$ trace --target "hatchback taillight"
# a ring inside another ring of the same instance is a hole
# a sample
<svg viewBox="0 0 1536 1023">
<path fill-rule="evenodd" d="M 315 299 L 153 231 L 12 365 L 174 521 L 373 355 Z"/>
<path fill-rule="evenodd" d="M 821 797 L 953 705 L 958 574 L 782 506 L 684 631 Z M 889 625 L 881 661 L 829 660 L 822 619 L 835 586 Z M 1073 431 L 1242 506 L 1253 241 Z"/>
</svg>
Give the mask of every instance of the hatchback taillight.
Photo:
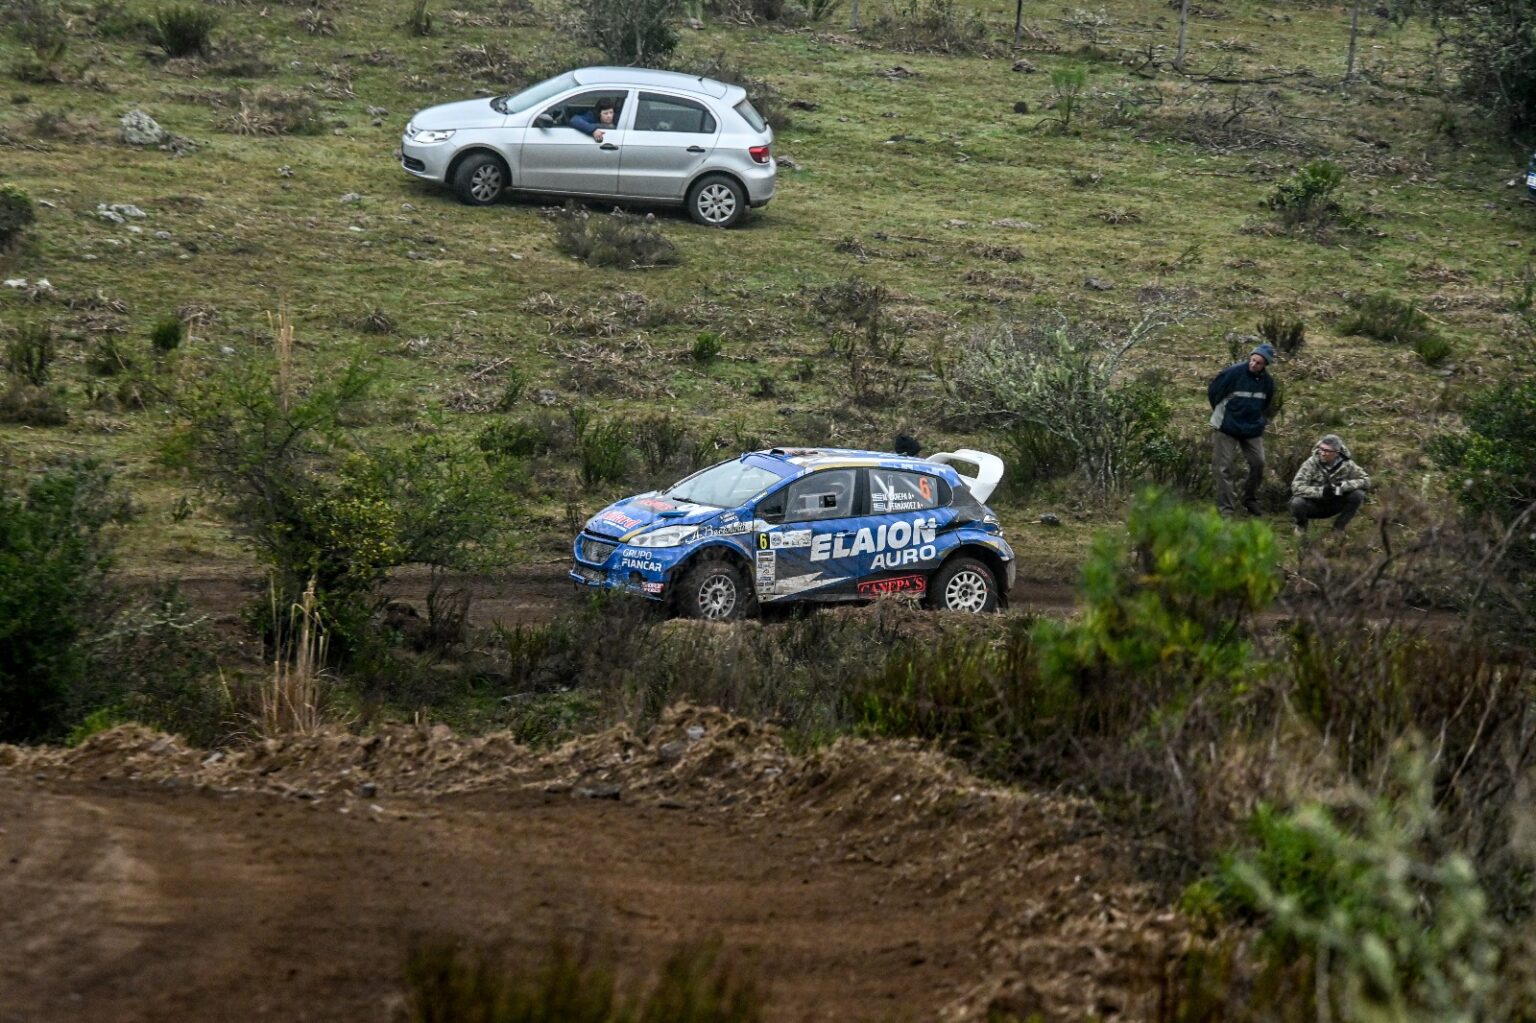
<svg viewBox="0 0 1536 1023">
<path fill-rule="evenodd" d="M 749 148 L 749 154 L 753 161 L 759 164 L 768 164 L 770 157 L 770 146 L 766 145 L 760 146 L 753 146 Z"/>
</svg>

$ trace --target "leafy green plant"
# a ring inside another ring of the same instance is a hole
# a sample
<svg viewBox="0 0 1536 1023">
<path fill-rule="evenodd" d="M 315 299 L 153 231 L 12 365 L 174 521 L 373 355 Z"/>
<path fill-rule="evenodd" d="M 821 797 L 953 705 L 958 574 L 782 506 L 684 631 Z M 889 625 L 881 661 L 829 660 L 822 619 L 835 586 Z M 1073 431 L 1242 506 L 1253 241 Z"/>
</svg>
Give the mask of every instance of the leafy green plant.
<svg viewBox="0 0 1536 1023">
<path fill-rule="evenodd" d="M 218 13 L 202 6 L 177 5 L 158 9 L 153 18 L 156 34 L 156 42 L 171 58 L 207 57 L 212 49 L 211 36 L 219 21 Z"/>
<path fill-rule="evenodd" d="M 1438 852 L 1431 765 L 1421 749 L 1403 749 L 1394 760 L 1396 776 L 1386 794 L 1373 798 L 1356 791 L 1335 808 L 1314 802 L 1285 813 L 1264 807 L 1253 818 L 1254 848 L 1225 858 L 1210 881 L 1215 906 L 1257 916 L 1265 938 L 1257 949 L 1262 973 L 1290 979 L 1280 999 L 1311 1004 L 1311 1019 L 1392 1020 L 1407 1023 L 1468 1023 L 1485 1018 L 1498 985 L 1498 930 L 1472 864 L 1458 852 Z"/>
<path fill-rule="evenodd" d="M 1335 195 L 1347 176 L 1343 168 L 1325 158 L 1306 163 L 1287 180 L 1278 184 L 1265 201 L 1265 205 L 1273 212 L 1281 228 L 1287 231 L 1308 234 L 1319 240 L 1326 240 L 1335 229 L 1353 229 L 1358 225 L 1359 217 L 1344 206 Z"/>
<path fill-rule="evenodd" d="M 1210 683 L 1235 684 L 1251 676 L 1254 666 L 1248 631 L 1251 621 L 1279 592 L 1278 550 L 1268 525 L 1258 521 L 1230 522 L 1212 510 L 1185 505 L 1154 489 L 1136 497 L 1123 533 L 1099 533 L 1083 570 L 1084 613 L 1074 622 L 1042 620 L 1034 633 L 1045 678 L 1073 679 L 1098 694 L 1092 728 L 1112 731 L 1142 718 L 1132 708 L 1157 706 L 1174 693 Z M 1120 691 L 1120 679 L 1137 679 L 1136 692 Z"/>
<path fill-rule="evenodd" d="M 677 264 L 681 258 L 678 248 L 661 233 L 653 216 L 642 217 L 620 211 L 595 216 L 585 209 L 567 206 L 557 218 L 555 243 L 560 250 L 593 266 L 635 269 Z"/>
<path fill-rule="evenodd" d="M 669 413 L 659 413 L 643 417 L 634 428 L 634 445 L 638 449 L 648 480 L 655 481 L 658 476 L 671 466 L 685 448 L 688 432 L 684 423 Z"/>
<path fill-rule="evenodd" d="M 1536 499 L 1536 381 L 1507 380 L 1470 396 L 1461 410 L 1465 433 L 1439 435 L 1430 441 L 1429 452 L 1436 462 L 1449 471 L 1451 493 L 1472 515 L 1490 517 L 1503 528 L 1522 520 Z M 1529 529 L 1511 534 L 1514 552 L 1536 558 L 1536 541 L 1529 540 Z"/>
<path fill-rule="evenodd" d="M 696 337 L 690 349 L 690 356 L 696 362 L 702 364 L 710 363 L 720 355 L 724 348 L 724 339 L 718 334 L 711 332 L 701 332 Z"/>
<path fill-rule="evenodd" d="M 179 316 L 173 313 L 161 317 L 154 322 L 150 329 L 150 339 L 152 348 L 158 353 L 167 354 L 180 346 L 186 335 L 186 326 Z"/>
<path fill-rule="evenodd" d="M 577 433 L 577 452 L 582 482 L 589 487 L 623 478 L 629 466 L 629 432 L 621 422 L 591 422 Z"/>
<path fill-rule="evenodd" d="M 6 369 L 9 374 L 31 386 L 40 388 L 47 385 L 55 355 L 53 330 L 46 323 L 26 323 L 21 325 L 6 344 Z"/>
<path fill-rule="evenodd" d="M 33 202 L 28 193 L 18 186 L 8 183 L 0 183 L 0 250 L 9 249 L 17 242 L 25 230 L 35 222 L 36 214 Z"/>
<path fill-rule="evenodd" d="M 1437 334 L 1431 334 L 1415 341 L 1413 346 L 1415 353 L 1427 366 L 1438 367 L 1447 361 L 1453 353 L 1454 349 L 1448 340 Z"/>
</svg>

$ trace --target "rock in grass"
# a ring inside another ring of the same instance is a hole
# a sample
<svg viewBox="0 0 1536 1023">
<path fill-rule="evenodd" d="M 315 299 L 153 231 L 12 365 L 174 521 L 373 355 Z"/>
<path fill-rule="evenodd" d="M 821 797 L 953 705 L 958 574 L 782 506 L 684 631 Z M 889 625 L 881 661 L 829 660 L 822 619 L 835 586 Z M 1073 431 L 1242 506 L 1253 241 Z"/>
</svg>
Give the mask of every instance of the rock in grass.
<svg viewBox="0 0 1536 1023">
<path fill-rule="evenodd" d="M 130 111 L 121 118 L 120 131 L 122 141 L 131 145 L 142 146 L 159 145 L 171 136 L 151 116 L 137 109 Z"/>
</svg>

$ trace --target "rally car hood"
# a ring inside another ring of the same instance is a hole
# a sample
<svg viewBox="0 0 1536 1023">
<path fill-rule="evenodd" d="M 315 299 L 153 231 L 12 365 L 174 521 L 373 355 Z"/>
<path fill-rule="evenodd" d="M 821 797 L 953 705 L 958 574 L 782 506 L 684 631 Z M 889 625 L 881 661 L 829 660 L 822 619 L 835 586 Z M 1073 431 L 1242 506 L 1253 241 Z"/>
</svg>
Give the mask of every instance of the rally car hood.
<svg viewBox="0 0 1536 1023">
<path fill-rule="evenodd" d="M 617 538 L 624 538 L 656 526 L 673 525 L 700 525 L 723 515 L 729 510 L 716 507 L 672 500 L 655 491 L 625 499 L 609 506 L 587 521 L 585 531 L 592 534 Z"/>
</svg>

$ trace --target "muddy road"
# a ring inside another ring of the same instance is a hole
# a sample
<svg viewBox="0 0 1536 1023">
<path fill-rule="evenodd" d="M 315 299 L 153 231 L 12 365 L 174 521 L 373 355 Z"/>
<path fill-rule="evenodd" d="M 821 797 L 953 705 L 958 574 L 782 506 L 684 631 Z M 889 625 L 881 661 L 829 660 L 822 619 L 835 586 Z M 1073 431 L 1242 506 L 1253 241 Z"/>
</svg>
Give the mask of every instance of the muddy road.
<svg viewBox="0 0 1536 1023">
<path fill-rule="evenodd" d="M 441 727 L 275 741 L 215 757 L 131 725 L 99 735 L 74 750 L 0 748 L 0 1014 L 2 1023 L 232 1019 L 339 1020 L 404 1019 L 403 961 L 412 943 L 428 937 L 474 940 L 513 960 L 537 961 L 557 938 L 602 949 L 630 983 L 643 982 L 679 944 L 712 939 L 758 979 L 770 1021 L 983 1019 L 989 1007 L 1062 1018 L 1136 1012 L 1168 937 L 1165 915 L 1127 868 L 1124 848 L 1087 806 L 1057 797 L 987 788 L 941 757 L 901 744 L 844 742 L 810 759 L 789 756 L 772 730 L 685 706 L 643 737 L 619 728 L 537 756 L 502 736 L 461 741 Z"/>
</svg>

